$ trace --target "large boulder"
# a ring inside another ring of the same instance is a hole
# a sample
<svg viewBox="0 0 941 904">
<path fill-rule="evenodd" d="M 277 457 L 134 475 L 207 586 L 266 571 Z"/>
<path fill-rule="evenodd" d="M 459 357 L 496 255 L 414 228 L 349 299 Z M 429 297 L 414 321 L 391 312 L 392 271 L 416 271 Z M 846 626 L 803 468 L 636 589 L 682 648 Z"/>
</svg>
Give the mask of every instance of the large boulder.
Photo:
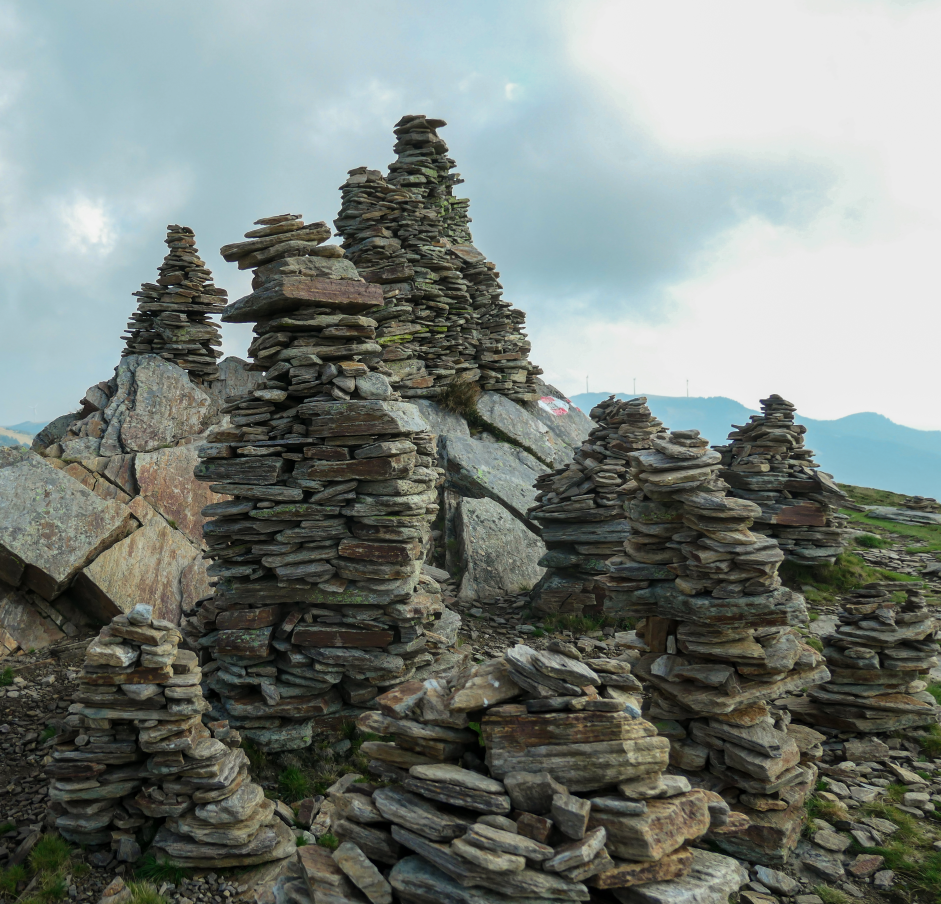
<svg viewBox="0 0 941 904">
<path fill-rule="evenodd" d="M 22 589 L 17 589 L 0 582 L 0 656 L 18 649 L 26 651 L 42 649 L 62 639 L 66 636 L 54 623 L 39 612 L 37 604 L 38 598 L 32 592 Z"/>
<path fill-rule="evenodd" d="M 135 472 L 140 494 L 157 511 L 196 545 L 203 544 L 202 528 L 206 520 L 200 512 L 204 506 L 230 498 L 212 492 L 207 483 L 195 480 L 193 473 L 199 459 L 197 454 L 198 444 L 192 443 L 145 453 L 138 453 L 135 458 Z"/>
<path fill-rule="evenodd" d="M 249 371 L 250 363 L 236 356 L 229 356 L 218 361 L 219 377 L 209 384 L 209 391 L 220 400 L 233 396 L 243 395 L 253 390 L 265 377 L 264 371 Z"/>
<path fill-rule="evenodd" d="M 539 475 L 547 472 L 548 468 L 530 454 L 506 443 L 490 443 L 455 435 L 446 435 L 439 445 L 439 451 L 446 474 L 447 485 L 463 496 L 493 499 L 520 521 L 529 524 L 526 514 L 535 501 L 534 482 Z"/>
<path fill-rule="evenodd" d="M 135 532 L 100 555 L 84 569 L 76 582 L 76 590 L 97 612 L 111 616 L 127 612 L 141 602 L 154 606 L 154 616 L 178 624 L 182 606 L 194 603 L 209 587 L 199 582 L 197 561 L 202 564 L 201 551 L 178 531 L 174 530 L 159 517 L 154 517 Z"/>
<path fill-rule="evenodd" d="M 524 403 L 522 407 L 533 417 L 544 425 L 549 432 L 550 440 L 558 448 L 566 448 L 568 456 L 561 464 L 566 464 L 587 438 L 590 431 L 595 425 L 593 421 L 556 388 L 536 378 L 535 389 L 541 395 L 537 400 Z"/>
<path fill-rule="evenodd" d="M 126 452 L 147 452 L 173 445 L 180 439 L 200 434 L 218 417 L 218 402 L 191 382 L 186 372 L 177 366 L 155 355 L 122 357 L 116 376 L 117 388 L 103 413 L 107 427 L 101 439 L 98 454 L 108 456 Z"/>
<path fill-rule="evenodd" d="M 455 530 L 464 571 L 458 596 L 459 600 L 485 599 L 528 591 L 534 587 L 545 571 L 537 563 L 546 550 L 542 541 L 502 506 L 490 498 L 465 498 L 460 501 L 455 518 Z"/>
<path fill-rule="evenodd" d="M 470 431 L 465 419 L 460 415 L 445 409 L 433 401 L 426 399 L 414 399 L 410 402 L 419 410 L 423 418 L 427 423 L 431 432 L 436 433 L 439 437 L 452 434 L 466 437 L 470 437 Z"/>
<path fill-rule="evenodd" d="M 39 456 L 20 447 L 0 448 L 0 579 L 15 587 L 25 585 L 49 601 L 61 594 L 77 574 L 103 551 L 132 532 L 137 524 L 126 505 L 104 500 L 77 481 L 48 464 Z"/>
<path fill-rule="evenodd" d="M 519 404 L 498 393 L 488 391 L 480 393 L 476 405 L 477 416 L 496 433 L 510 440 L 516 445 L 526 450 L 545 464 L 554 467 L 561 467 L 572 458 L 568 447 L 560 443 L 556 445 L 548 428 Z"/>
</svg>

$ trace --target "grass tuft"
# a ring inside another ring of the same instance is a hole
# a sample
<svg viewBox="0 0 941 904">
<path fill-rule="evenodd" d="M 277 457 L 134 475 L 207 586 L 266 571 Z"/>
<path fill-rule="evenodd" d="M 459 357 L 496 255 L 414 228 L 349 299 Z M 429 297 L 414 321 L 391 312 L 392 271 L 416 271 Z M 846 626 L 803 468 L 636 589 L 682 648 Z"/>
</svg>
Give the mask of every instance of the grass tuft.
<svg viewBox="0 0 941 904">
<path fill-rule="evenodd" d="M 264 752 L 261 750 L 250 741 L 243 741 L 241 749 L 243 750 L 248 758 L 253 770 L 258 771 L 262 770 L 267 765 L 267 758 Z"/>
<path fill-rule="evenodd" d="M 311 792 L 311 782 L 308 776 L 299 767 L 289 766 L 278 775 L 278 786 L 282 793 L 290 800 L 299 800 L 308 797 Z"/>
<path fill-rule="evenodd" d="M 849 904 L 849 898 L 844 892 L 827 885 L 821 884 L 814 887 L 813 892 L 818 895 L 825 904 Z"/>
<path fill-rule="evenodd" d="M 0 671 L 0 687 L 7 687 L 13 684 L 14 677 L 12 668 L 8 667 Z"/>
<path fill-rule="evenodd" d="M 58 730 L 53 726 L 49 724 L 42 732 L 40 736 L 40 741 L 43 742 L 47 741 L 56 736 Z"/>
<path fill-rule="evenodd" d="M 156 884 L 165 882 L 171 884 L 177 885 L 187 877 L 188 871 L 183 867 L 166 859 L 158 860 L 153 853 L 147 852 L 138 862 L 134 870 L 135 877 L 140 881 L 149 881 Z"/>
<path fill-rule="evenodd" d="M 824 799 L 814 795 L 807 799 L 805 803 L 805 809 L 808 823 L 814 819 L 821 819 L 825 821 L 830 822 L 845 818 L 846 814 L 845 807 L 835 802 Z"/>
<path fill-rule="evenodd" d="M 16 865 L 0 871 L 0 892 L 11 895 L 15 893 L 18 884 L 26 880 L 27 875 L 24 867 L 20 865 Z"/>
<path fill-rule="evenodd" d="M 461 415 L 470 420 L 476 417 L 476 404 L 481 392 L 478 384 L 471 382 L 453 382 L 446 385 L 435 400 L 438 405 L 450 412 Z"/>
<path fill-rule="evenodd" d="M 73 851 L 65 839 L 57 835 L 44 835 L 36 844 L 30 854 L 29 859 L 30 865 L 35 872 L 53 873 L 58 871 L 67 865 L 73 855 Z"/>
<path fill-rule="evenodd" d="M 882 549 L 890 547 L 892 543 L 884 538 L 873 534 L 863 534 L 855 537 L 855 544 L 860 547 L 868 549 Z"/>
<path fill-rule="evenodd" d="M 867 565 L 860 557 L 844 551 L 833 564 L 825 563 L 813 566 L 801 565 L 786 560 L 778 570 L 783 582 L 790 587 L 804 589 L 804 594 L 810 602 L 831 602 L 837 596 L 857 588 L 867 583 L 878 581 L 915 581 L 919 579 L 911 575 L 904 575 Z"/>
<path fill-rule="evenodd" d="M 932 759 L 941 757 L 941 725 L 933 724 L 927 728 L 926 733 L 917 738 L 919 744 L 923 752 Z M 930 693 L 938 700 L 938 695 L 933 688 L 938 689 L 939 685 L 931 685 L 928 689 Z"/>
<path fill-rule="evenodd" d="M 340 843 L 338 838 L 331 833 L 326 833 L 318 837 L 317 844 L 330 850 L 336 850 L 339 846 Z"/>
<path fill-rule="evenodd" d="M 131 892 L 131 900 L 132 904 L 167 904 L 167 900 L 163 895 L 159 894 L 157 887 L 150 881 L 137 881 L 128 883 L 128 887 Z"/>
</svg>

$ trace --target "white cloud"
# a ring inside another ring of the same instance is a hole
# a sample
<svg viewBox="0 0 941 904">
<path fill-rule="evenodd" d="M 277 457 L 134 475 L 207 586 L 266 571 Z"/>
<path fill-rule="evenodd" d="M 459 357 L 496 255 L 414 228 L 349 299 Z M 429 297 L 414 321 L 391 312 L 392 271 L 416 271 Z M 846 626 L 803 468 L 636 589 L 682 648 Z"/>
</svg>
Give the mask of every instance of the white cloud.
<svg viewBox="0 0 941 904">
<path fill-rule="evenodd" d="M 520 98 L 522 86 L 516 83 L 511 82 L 507 82 L 504 87 L 504 93 L 507 100 L 511 102 Z"/>
<path fill-rule="evenodd" d="M 629 391 L 636 375 L 640 392 L 683 395 L 687 377 L 693 395 L 728 395 L 752 407 L 768 392 L 784 393 L 809 417 L 838 417 L 857 411 L 876 410 L 911 426 L 941 430 L 941 407 L 937 403 L 936 337 L 941 334 L 941 301 L 935 262 L 941 240 L 941 129 L 932 111 L 941 77 L 941 4 L 934 2 L 905 7 L 844 2 L 755 4 L 752 0 L 665 0 L 656 4 L 620 1 L 581 9 L 572 45 L 573 56 L 623 117 L 637 121 L 669 151 L 695 158 L 729 152 L 760 160 L 783 160 L 794 154 L 829 166 L 840 175 L 819 215 L 799 230 L 750 217 L 704 250 L 697 275 L 663 291 L 670 315 L 659 327 L 635 321 L 563 323 L 533 329 L 537 361 L 568 386 L 583 387 L 586 360 L 595 390 Z"/>
<path fill-rule="evenodd" d="M 94 201 L 82 196 L 62 205 L 61 218 L 66 230 L 66 241 L 70 247 L 86 253 L 91 252 L 104 255 L 110 253 L 116 241 L 116 229 L 112 218 L 107 211 L 104 203 L 100 200 Z"/>
</svg>

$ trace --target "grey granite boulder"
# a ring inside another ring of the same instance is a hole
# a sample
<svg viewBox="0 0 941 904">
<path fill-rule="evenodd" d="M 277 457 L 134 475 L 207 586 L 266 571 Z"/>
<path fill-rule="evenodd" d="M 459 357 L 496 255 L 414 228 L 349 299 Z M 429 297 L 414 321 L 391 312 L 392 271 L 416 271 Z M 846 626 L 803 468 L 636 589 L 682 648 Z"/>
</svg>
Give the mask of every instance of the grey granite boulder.
<svg viewBox="0 0 941 904">
<path fill-rule="evenodd" d="M 571 457 L 570 450 L 566 447 L 556 448 L 550 440 L 549 429 L 522 406 L 503 395 L 493 392 L 482 392 L 478 398 L 476 408 L 478 416 L 499 435 L 509 438 L 513 443 L 526 450 L 545 464 L 556 467 L 564 465 Z"/>
<path fill-rule="evenodd" d="M 590 431 L 595 425 L 589 416 L 576 407 L 561 391 L 537 378 L 535 382 L 535 388 L 541 398 L 523 404 L 523 409 L 548 429 L 548 438 L 555 448 L 567 454 L 556 466 L 565 465 L 586 439 Z"/>
<path fill-rule="evenodd" d="M 526 512 L 535 502 L 534 482 L 537 476 L 547 472 L 548 468 L 529 454 L 506 443 L 485 443 L 467 437 L 448 435 L 442 438 L 439 451 L 446 474 L 446 484 L 464 496 L 493 499 L 519 520 L 528 524 Z"/>
<path fill-rule="evenodd" d="M 430 400 L 424 399 L 415 399 L 411 402 L 418 408 L 423 418 L 427 423 L 431 431 L 439 436 L 452 435 L 470 437 L 470 430 L 464 418 L 458 414 L 447 410 Z"/>
<path fill-rule="evenodd" d="M 48 464 L 40 457 L 19 447 L 0 448 L 0 579 L 13 586 L 24 584 L 48 600 L 52 600 L 66 589 L 76 574 L 106 549 L 132 532 L 137 523 L 125 505 L 106 501 L 66 474 Z"/>
<path fill-rule="evenodd" d="M 463 498 L 458 506 L 455 525 L 461 559 L 464 571 L 458 598 L 462 600 L 484 599 L 531 590 L 545 572 L 537 563 L 546 550 L 543 542 L 503 507 L 492 499 Z"/>
</svg>

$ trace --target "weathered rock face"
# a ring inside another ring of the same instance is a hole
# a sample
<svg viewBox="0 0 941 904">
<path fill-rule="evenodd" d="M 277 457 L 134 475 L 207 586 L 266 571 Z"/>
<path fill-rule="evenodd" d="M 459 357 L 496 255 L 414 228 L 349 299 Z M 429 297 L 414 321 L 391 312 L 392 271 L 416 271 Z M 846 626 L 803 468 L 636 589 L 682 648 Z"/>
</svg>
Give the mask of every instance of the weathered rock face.
<svg viewBox="0 0 941 904">
<path fill-rule="evenodd" d="M 433 433 L 440 437 L 451 435 L 470 437 L 470 431 L 465 419 L 461 416 L 445 409 L 433 401 L 426 399 L 415 399 L 412 404 L 417 408 Z"/>
<path fill-rule="evenodd" d="M 548 466 L 562 464 L 569 459 L 568 448 L 557 448 L 548 427 L 532 415 L 524 408 L 501 394 L 493 392 L 482 392 L 477 400 L 476 409 L 478 417 L 496 431 L 510 438 L 514 444 L 522 448 Z M 556 461 L 561 456 L 561 461 Z"/>
<path fill-rule="evenodd" d="M 192 383 L 180 368 L 154 355 L 124 357 L 118 367 L 116 390 L 103 414 L 107 426 L 101 441 L 99 455 L 114 455 L 123 452 L 149 452 L 171 445 L 184 438 L 202 433 L 217 418 L 218 408 L 210 396 Z"/>
<path fill-rule="evenodd" d="M 0 582 L 0 656 L 18 650 L 42 649 L 66 637 L 54 622 L 41 614 L 37 604 L 41 598 L 27 590 L 18 590 Z"/>
<path fill-rule="evenodd" d="M 450 435 L 443 438 L 439 445 L 439 454 L 446 472 L 446 485 L 453 487 L 462 495 L 493 499 L 523 523 L 528 523 L 527 514 L 535 499 L 533 484 L 536 478 L 548 469 L 531 455 L 506 443 L 486 443 L 466 437 Z"/>
<path fill-rule="evenodd" d="M 460 502 L 456 518 L 456 531 L 461 559 L 465 568 L 458 599 L 485 599 L 529 590 L 540 580 L 544 570 L 536 564 L 546 550 L 541 540 L 500 505 L 491 499 L 464 498 Z"/>
<path fill-rule="evenodd" d="M 537 377 L 533 385 L 539 397 L 535 400 L 524 402 L 521 407 L 547 427 L 550 435 L 549 439 L 556 447 L 556 458 L 552 465 L 559 466 L 565 464 L 587 439 L 595 424 L 591 418 L 575 406 L 561 391 Z M 559 461 L 559 455 L 566 446 L 570 453 Z"/>
<path fill-rule="evenodd" d="M 157 618 L 177 624 L 183 607 L 192 605 L 198 599 L 184 597 L 184 573 L 197 563 L 205 570 L 200 550 L 178 531 L 172 529 L 161 519 L 152 519 L 128 537 L 106 550 L 84 569 L 75 590 L 90 601 L 98 611 L 113 615 L 128 612 L 142 600 L 150 600 Z M 187 576 L 186 591 L 205 590 L 209 585 Z"/>
<path fill-rule="evenodd" d="M 228 356 L 218 362 L 218 377 L 207 385 L 210 392 L 223 404 L 226 397 L 241 395 L 251 391 L 263 378 L 263 374 L 249 369 L 249 362 L 234 356 Z"/>
<path fill-rule="evenodd" d="M 224 501 L 228 497 L 212 492 L 206 484 L 195 480 L 193 474 L 199 460 L 197 443 L 188 444 L 136 455 L 134 461 L 135 474 L 141 497 L 194 544 L 202 545 L 202 528 L 207 519 L 202 514 L 202 509 L 208 505 Z"/>
<path fill-rule="evenodd" d="M 117 503 L 107 502 L 33 453 L 14 447 L 0 448 L 0 546 L 0 579 L 15 587 L 23 585 L 34 590 L 47 600 L 52 600 L 66 589 L 76 574 L 104 550 L 134 530 L 135 522 L 127 508 Z"/>
</svg>

